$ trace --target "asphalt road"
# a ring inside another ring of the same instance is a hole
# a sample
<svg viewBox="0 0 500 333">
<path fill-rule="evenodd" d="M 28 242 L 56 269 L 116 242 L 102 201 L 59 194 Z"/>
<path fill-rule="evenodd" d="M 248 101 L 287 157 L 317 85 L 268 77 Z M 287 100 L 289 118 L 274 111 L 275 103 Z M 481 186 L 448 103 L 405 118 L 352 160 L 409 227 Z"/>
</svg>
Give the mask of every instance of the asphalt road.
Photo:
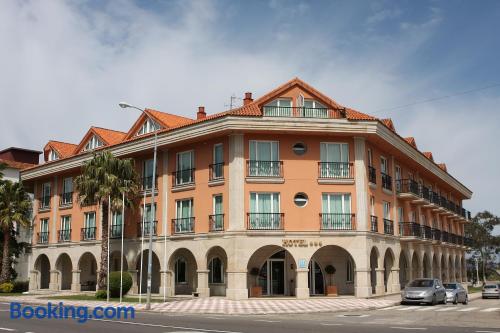
<svg viewBox="0 0 500 333">
<path fill-rule="evenodd" d="M 377 333 L 419 331 L 442 333 L 462 333 L 500 333 L 500 300 L 480 300 L 470 301 L 469 305 L 423 306 L 398 306 L 390 309 L 354 312 L 282 315 L 231 316 L 215 315 L 195 315 L 144 313 L 136 313 L 135 319 L 122 321 L 90 320 L 83 324 L 78 323 L 73 320 L 36 319 L 22 320 L 9 318 L 9 304 L 0 303 L 0 332 L 43 333 L 55 333 L 64 332 L 79 333 L 87 332 L 125 333 L 139 331 L 143 333 L 164 332 L 260 333 L 321 332 L 349 333 L 364 332 Z"/>
</svg>

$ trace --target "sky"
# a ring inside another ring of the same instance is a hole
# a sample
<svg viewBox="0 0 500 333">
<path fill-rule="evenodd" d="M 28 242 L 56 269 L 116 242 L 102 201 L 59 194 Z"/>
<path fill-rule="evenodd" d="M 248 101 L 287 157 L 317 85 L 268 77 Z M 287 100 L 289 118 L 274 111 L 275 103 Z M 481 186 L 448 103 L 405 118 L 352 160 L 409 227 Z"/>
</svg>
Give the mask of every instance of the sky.
<svg viewBox="0 0 500 333">
<path fill-rule="evenodd" d="M 473 191 L 473 198 L 463 205 L 473 212 L 488 210 L 500 216 L 500 149 L 498 135 L 500 128 L 500 1 L 473 1 L 309 1 L 277 0 L 255 1 L 56 1 L 6 1 L 0 1 L 0 107 L 1 113 L 0 148 L 15 146 L 41 150 L 49 139 L 78 143 L 91 125 L 127 131 L 139 115 L 133 111 L 124 111 L 116 105 L 121 101 L 194 118 L 198 106 L 204 105 L 208 114 L 227 110 L 231 95 L 241 97 L 250 90 L 256 97 L 297 76 L 342 104 L 381 118 L 392 118 L 401 136 L 414 136 L 421 151 L 432 151 L 436 162 L 446 162 L 449 172 Z"/>
</svg>

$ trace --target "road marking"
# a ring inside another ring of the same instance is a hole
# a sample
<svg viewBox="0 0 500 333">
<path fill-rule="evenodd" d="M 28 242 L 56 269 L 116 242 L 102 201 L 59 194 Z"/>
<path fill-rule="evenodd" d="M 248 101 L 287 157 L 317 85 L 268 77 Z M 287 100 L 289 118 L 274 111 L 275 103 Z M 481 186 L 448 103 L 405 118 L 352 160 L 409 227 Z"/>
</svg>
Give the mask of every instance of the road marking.
<svg viewBox="0 0 500 333">
<path fill-rule="evenodd" d="M 200 332 L 205 332 L 226 333 L 241 333 L 243 332 L 219 330 L 211 329 L 193 328 L 191 327 L 173 326 L 157 324 L 145 323 L 136 322 L 122 321 L 115 320 L 99 319 L 98 319 L 93 318 L 88 320 L 107 322 L 109 322 L 122 324 L 137 325 L 139 326 L 156 327 L 174 329 L 188 330 Z"/>
<path fill-rule="evenodd" d="M 404 327 L 389 327 L 395 329 L 410 330 L 427 330 L 427 328 L 420 328 Z"/>
<path fill-rule="evenodd" d="M 418 306 L 405 306 L 407 307 L 403 307 L 395 310 L 402 311 L 407 311 L 412 310 L 420 307 Z"/>
<path fill-rule="evenodd" d="M 321 323 L 322 326 L 343 326 L 343 324 L 337 323 Z"/>
<path fill-rule="evenodd" d="M 5 331 L 15 331 L 15 329 L 8 328 L 4 328 L 0 327 L 0 330 Z"/>
<path fill-rule="evenodd" d="M 488 308 L 480 311 L 481 312 L 493 312 L 499 310 L 500 310 L 500 308 Z"/>
<path fill-rule="evenodd" d="M 469 308 L 465 308 L 458 310 L 456 311 L 458 312 L 466 312 L 473 311 L 479 309 L 478 307 L 467 307 Z"/>
<path fill-rule="evenodd" d="M 404 307 L 400 305 L 397 306 L 393 306 L 384 308 L 378 309 L 380 311 L 384 311 L 396 309 Z"/>
<path fill-rule="evenodd" d="M 435 310 L 435 308 L 433 307 L 427 306 L 429 307 L 423 307 L 419 309 L 415 310 L 418 311 L 428 311 Z"/>
<path fill-rule="evenodd" d="M 443 312 L 447 311 L 456 310 L 456 308 L 452 307 L 444 307 L 437 309 L 436 312 Z"/>
<path fill-rule="evenodd" d="M 279 322 L 281 321 L 271 320 L 256 320 L 255 321 L 261 322 L 265 322 L 272 323 Z"/>
</svg>

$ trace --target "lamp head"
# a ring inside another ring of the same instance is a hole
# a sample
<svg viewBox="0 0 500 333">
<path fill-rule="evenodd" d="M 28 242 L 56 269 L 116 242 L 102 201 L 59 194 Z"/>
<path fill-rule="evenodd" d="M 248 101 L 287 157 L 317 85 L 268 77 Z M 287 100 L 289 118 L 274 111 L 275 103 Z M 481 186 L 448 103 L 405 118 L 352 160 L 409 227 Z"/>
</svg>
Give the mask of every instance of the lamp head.
<svg viewBox="0 0 500 333">
<path fill-rule="evenodd" d="M 127 108 L 131 107 L 131 105 L 125 102 L 120 102 L 119 105 L 121 108 Z"/>
</svg>

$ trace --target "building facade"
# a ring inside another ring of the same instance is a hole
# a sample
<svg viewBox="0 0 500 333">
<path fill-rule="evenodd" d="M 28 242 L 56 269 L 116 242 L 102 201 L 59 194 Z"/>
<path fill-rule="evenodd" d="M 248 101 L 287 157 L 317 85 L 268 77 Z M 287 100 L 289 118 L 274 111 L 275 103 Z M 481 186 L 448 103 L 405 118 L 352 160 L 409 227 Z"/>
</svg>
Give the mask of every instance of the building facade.
<svg viewBox="0 0 500 333">
<path fill-rule="evenodd" d="M 472 192 L 447 172 L 445 164 L 435 164 L 432 154 L 419 151 L 414 139 L 399 137 L 391 120 L 382 120 L 342 106 L 299 79 L 294 79 L 255 100 L 247 92 L 242 107 L 207 116 L 202 106 L 193 119 L 146 109 L 127 133 L 92 127 L 78 145 L 51 141 L 44 148 L 46 163 L 22 172 L 22 177 L 35 193 L 35 232 L 30 289 L 74 290 L 95 290 L 100 257 L 101 209 L 98 205 L 81 207 L 73 190 L 73 180 L 94 150 L 109 150 L 117 157 L 132 157 L 141 176 L 142 191 L 137 199 L 136 209 L 113 215 L 110 224 L 110 270 L 120 270 L 120 237 L 123 226 L 125 236 L 124 269 L 131 273 L 134 281 L 133 292 L 145 292 L 147 259 L 146 244 L 149 227 L 154 231 L 152 292 L 169 296 L 195 293 L 201 297 L 225 296 L 231 299 L 271 296 L 287 296 L 302 298 L 331 294 L 367 297 L 398 292 L 405 283 L 416 277 L 438 277 L 445 281 L 466 281 L 465 252 L 468 247 L 463 228 L 471 216 L 462 206 L 462 201 L 471 197 Z M 158 132 L 157 184 L 154 199 L 156 209 L 153 224 L 149 222 L 151 216 L 153 132 Z"/>
</svg>

